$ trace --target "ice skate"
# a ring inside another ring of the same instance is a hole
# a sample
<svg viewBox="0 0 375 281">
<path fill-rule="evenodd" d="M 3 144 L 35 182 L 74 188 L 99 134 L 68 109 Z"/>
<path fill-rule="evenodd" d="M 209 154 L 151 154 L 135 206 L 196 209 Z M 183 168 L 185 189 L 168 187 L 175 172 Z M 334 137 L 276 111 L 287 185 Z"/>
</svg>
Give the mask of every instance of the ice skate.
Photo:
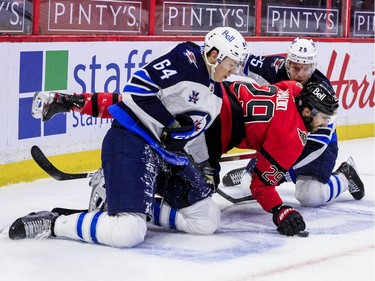
<svg viewBox="0 0 375 281">
<path fill-rule="evenodd" d="M 233 186 L 241 184 L 241 181 L 243 176 L 245 172 L 252 174 L 253 171 L 257 163 L 257 158 L 253 157 L 255 158 L 250 159 L 246 167 L 237 168 L 230 171 L 226 174 L 223 177 L 222 181 L 224 186 Z"/>
<path fill-rule="evenodd" d="M 58 214 L 53 212 L 45 211 L 38 212 L 34 212 L 27 215 L 23 217 L 19 218 L 10 226 L 8 234 L 10 239 L 17 240 L 27 238 L 33 238 L 35 237 L 41 239 L 51 236 L 52 230 L 52 225 L 58 216 Z"/>
<path fill-rule="evenodd" d="M 354 199 L 359 200 L 363 198 L 365 194 L 364 185 L 359 176 L 356 170 L 355 164 L 353 158 L 349 157 L 347 161 L 342 163 L 338 169 L 333 173 L 336 174 L 342 173 L 347 179 L 348 181 L 348 188 L 349 192 L 353 197 Z"/>
<path fill-rule="evenodd" d="M 81 107 L 84 105 L 84 98 L 79 96 L 63 94 L 58 92 L 51 92 L 47 93 L 41 92 L 36 92 L 33 97 L 32 112 L 33 117 L 37 119 L 41 117 L 43 121 L 47 121 L 51 119 L 55 115 L 59 113 L 66 112 L 70 112 L 72 106 Z"/>
</svg>

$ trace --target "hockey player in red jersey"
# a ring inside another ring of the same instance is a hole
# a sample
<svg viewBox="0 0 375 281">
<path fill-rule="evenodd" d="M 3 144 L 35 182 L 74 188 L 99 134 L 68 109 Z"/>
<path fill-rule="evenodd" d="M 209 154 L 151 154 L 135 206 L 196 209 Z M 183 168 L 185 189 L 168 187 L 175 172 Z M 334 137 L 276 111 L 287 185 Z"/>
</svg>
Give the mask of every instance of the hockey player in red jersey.
<svg viewBox="0 0 375 281">
<path fill-rule="evenodd" d="M 308 132 L 314 132 L 317 128 L 328 126 L 331 118 L 335 113 L 338 107 L 338 101 L 332 93 L 333 89 L 327 84 L 323 82 L 307 84 L 302 91 L 302 85 L 295 81 L 285 81 L 260 87 L 254 83 L 235 82 L 228 84 L 226 82 L 222 83 L 225 93 L 223 97 L 223 103 L 220 115 L 221 131 L 221 152 L 225 153 L 234 147 L 256 149 L 258 160 L 253 173 L 250 189 L 253 196 L 260 204 L 264 210 L 273 214 L 273 220 L 281 234 L 288 235 L 294 235 L 305 229 L 305 223 L 300 213 L 290 206 L 283 205 L 283 202 L 275 188 L 302 152 L 307 140 Z M 214 152 L 210 152 L 211 166 L 219 166 L 212 162 L 214 158 L 218 159 L 218 155 L 214 156 Z M 213 130 L 209 129 L 206 133 L 211 138 L 215 138 Z M 237 128 L 233 132 L 233 126 Z M 211 128 L 215 128 L 214 124 Z"/>
<path fill-rule="evenodd" d="M 252 194 L 266 211 L 269 211 L 277 205 L 283 204 L 281 200 L 274 188 L 286 172 L 300 155 L 306 142 L 308 132 L 313 130 L 316 126 L 318 121 L 313 120 L 312 124 L 308 122 L 304 122 L 305 113 L 299 111 L 295 104 L 294 100 L 300 93 L 302 88 L 301 84 L 294 82 L 287 81 L 261 87 L 254 83 L 247 83 L 237 82 L 230 84 L 227 88 L 227 95 L 224 95 L 223 104 L 220 119 L 222 124 L 222 142 L 223 154 L 231 148 L 227 140 L 231 140 L 231 130 L 226 129 L 234 122 L 240 122 L 240 120 L 231 120 L 233 115 L 230 111 L 239 109 L 233 107 L 229 101 L 234 96 L 241 107 L 243 113 L 242 120 L 245 132 L 245 136 L 237 146 L 240 148 L 247 148 L 256 150 L 258 161 L 254 171 L 253 180 L 251 186 Z"/>
</svg>

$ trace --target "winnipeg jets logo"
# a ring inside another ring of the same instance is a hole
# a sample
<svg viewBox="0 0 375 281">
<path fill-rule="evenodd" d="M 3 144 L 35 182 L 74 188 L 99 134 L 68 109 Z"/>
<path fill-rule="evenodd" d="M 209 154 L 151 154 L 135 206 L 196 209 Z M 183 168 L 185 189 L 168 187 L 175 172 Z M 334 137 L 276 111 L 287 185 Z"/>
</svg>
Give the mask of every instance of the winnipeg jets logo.
<svg viewBox="0 0 375 281">
<path fill-rule="evenodd" d="M 194 53 L 188 50 L 185 50 L 187 51 L 183 53 L 188 59 L 188 60 L 190 64 L 194 64 L 196 68 L 198 68 L 196 60 Z"/>
<path fill-rule="evenodd" d="M 285 59 L 281 58 L 276 58 L 274 62 L 273 62 L 271 66 L 274 68 L 276 73 L 278 73 L 279 70 L 282 69 L 285 62 Z"/>
<path fill-rule="evenodd" d="M 305 146 L 307 142 L 307 134 L 306 132 L 301 130 L 298 128 L 297 127 L 297 131 L 300 139 L 303 146 Z"/>
<path fill-rule="evenodd" d="M 191 136 L 191 138 L 194 138 L 206 130 L 208 126 L 211 122 L 211 117 L 207 112 L 195 111 L 187 111 L 189 112 L 184 112 L 184 114 L 190 116 L 194 122 L 195 124 L 195 131 Z"/>
<path fill-rule="evenodd" d="M 198 96 L 199 96 L 199 92 L 197 92 L 193 90 L 191 95 L 189 95 L 189 99 L 188 100 L 189 102 L 193 102 L 195 105 L 199 99 Z"/>
</svg>

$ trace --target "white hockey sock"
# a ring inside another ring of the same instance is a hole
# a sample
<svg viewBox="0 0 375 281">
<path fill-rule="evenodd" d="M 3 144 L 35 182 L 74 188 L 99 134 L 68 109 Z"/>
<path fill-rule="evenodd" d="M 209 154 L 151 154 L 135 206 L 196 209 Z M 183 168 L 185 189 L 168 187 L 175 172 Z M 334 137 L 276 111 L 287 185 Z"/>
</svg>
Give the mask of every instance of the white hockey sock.
<svg viewBox="0 0 375 281">
<path fill-rule="evenodd" d="M 338 196 L 344 192 L 348 189 L 348 181 L 344 175 L 342 174 L 337 174 L 339 175 L 332 174 L 329 179 L 328 183 L 324 186 L 325 192 L 324 191 L 326 202 L 327 203 L 338 197 Z"/>
<path fill-rule="evenodd" d="M 55 223 L 54 232 L 57 237 L 63 237 L 77 240 L 81 240 L 90 243 L 97 243 L 115 247 L 132 247 L 142 242 L 143 242 L 147 229 L 146 224 L 145 215 L 134 213 L 120 213 L 110 217 L 107 212 L 97 211 L 99 212 L 79 213 L 66 216 L 63 215 L 57 218 Z"/>
<path fill-rule="evenodd" d="M 348 189 L 348 182 L 346 178 L 343 174 L 336 175 L 332 174 L 329 179 L 328 183 L 325 184 L 309 177 L 304 177 L 300 176 L 297 178 L 295 195 L 297 200 L 301 203 L 302 206 L 307 206 L 311 207 L 316 206 L 320 206 L 333 200 Z"/>
<path fill-rule="evenodd" d="M 177 229 L 176 226 L 176 220 L 178 215 L 179 215 L 177 210 L 172 208 L 164 201 L 160 200 L 156 200 L 154 206 L 154 212 L 153 217 L 151 223 L 160 226 L 171 229 Z"/>
<path fill-rule="evenodd" d="M 209 197 L 185 208 L 177 210 L 172 208 L 164 201 L 156 201 L 154 205 L 154 215 L 151 222 L 156 225 L 171 229 L 175 229 L 192 234 L 211 234 L 215 232 L 218 227 L 220 220 L 220 209 L 215 204 L 212 199 Z"/>
</svg>

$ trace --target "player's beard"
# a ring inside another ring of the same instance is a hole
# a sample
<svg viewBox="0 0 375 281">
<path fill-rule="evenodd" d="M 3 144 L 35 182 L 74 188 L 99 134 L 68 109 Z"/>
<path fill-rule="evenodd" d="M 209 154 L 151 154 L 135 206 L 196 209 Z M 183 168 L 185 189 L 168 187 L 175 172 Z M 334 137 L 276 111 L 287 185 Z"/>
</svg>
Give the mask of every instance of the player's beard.
<svg viewBox="0 0 375 281">
<path fill-rule="evenodd" d="M 308 132 L 312 132 L 316 131 L 316 127 L 313 124 L 313 117 L 311 116 L 303 116 L 302 118 L 304 122 L 306 128 Z"/>
</svg>

